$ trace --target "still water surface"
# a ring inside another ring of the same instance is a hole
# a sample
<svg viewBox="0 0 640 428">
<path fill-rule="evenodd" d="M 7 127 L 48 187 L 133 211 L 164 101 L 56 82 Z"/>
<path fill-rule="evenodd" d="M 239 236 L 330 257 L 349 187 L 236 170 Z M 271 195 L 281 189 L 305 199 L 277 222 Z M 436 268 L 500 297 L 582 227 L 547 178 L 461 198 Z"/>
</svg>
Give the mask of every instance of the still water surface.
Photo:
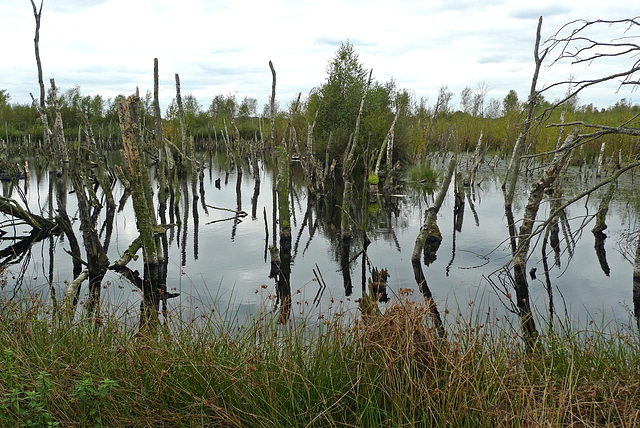
<svg viewBox="0 0 640 428">
<path fill-rule="evenodd" d="M 169 301 L 171 309 L 181 309 L 195 315 L 215 307 L 241 317 L 272 309 L 275 303 L 275 282 L 269 278 L 270 262 L 266 246 L 273 244 L 273 171 L 261 162 L 258 187 L 249 163 L 227 169 L 224 157 L 214 155 L 203 159 L 205 167 L 202 191 L 194 201 L 190 184 L 183 185 L 178 207 L 181 223 L 168 232 L 170 247 L 167 285 L 169 289 L 182 295 Z M 447 318 L 460 313 L 468 315 L 471 308 L 489 309 L 497 316 L 510 315 L 507 299 L 495 289 L 505 276 L 497 273 L 511 260 L 501 188 L 502 175 L 500 162 L 487 163 L 480 167 L 480 183 L 466 199 L 462 227 L 455 231 L 453 184 L 437 217 L 443 240 L 432 263 L 422 267 L 440 312 Z M 607 218 L 605 248 L 610 274 L 605 274 L 594 249 L 593 220 L 585 225 L 588 215 L 596 212 L 602 191 L 567 208 L 569 247 L 561 240 L 559 262 L 555 265 L 553 252 L 549 247 L 554 306 L 560 317 L 581 321 L 616 322 L 629 326 L 632 315 L 632 262 L 636 242 L 630 235 L 638 229 L 637 208 L 633 201 L 635 176 L 629 172 L 621 181 Z M 338 200 L 330 198 L 311 202 L 301 182 L 294 179 L 291 192 L 293 255 L 291 278 L 293 317 L 312 307 L 320 314 L 336 306 L 354 312 L 362 292 L 363 277 L 362 234 L 355 229 L 349 257 L 352 287 L 345 287 L 344 273 L 341 269 L 341 254 Z M 390 275 L 388 293 L 392 302 L 401 289 L 415 290 L 412 297 L 420 300 L 410 260 L 415 240 L 434 195 L 418 187 L 406 186 L 377 206 L 369 204 L 362 195 L 357 198 L 354 217 L 357 224 L 367 222 L 367 234 L 372 243 L 367 249 L 364 274 L 368 278 L 373 267 L 388 269 Z M 52 248 L 54 253 L 53 282 L 59 296 L 73 277 L 68 243 L 60 237 L 35 244 L 27 258 L 19 263 L 10 264 L 7 283 L 0 292 L 4 297 L 28 291 L 47 294 Z M 130 199 L 116 215 L 108 256 L 111 263 L 120 256 L 138 234 Z M 106 275 L 102 297 L 111 303 L 136 313 L 140 296 L 133 286 L 112 270 Z M 530 291 L 537 315 L 544 319 L 549 308 L 541 254 L 542 241 L 533 239 L 536 244 L 526 269 L 536 268 L 536 279 L 529 278 Z M 34 212 L 46 211 L 49 204 L 49 173 L 35 168 L 26 192 L 27 203 Z M 563 184 L 565 198 L 579 193 L 596 183 L 593 170 L 570 169 Z M 516 219 L 521 218 L 533 174 L 522 176 L 514 205 Z M 70 216 L 77 217 L 75 197 L 69 194 L 67 210 Z M 546 219 L 550 211 L 549 202 L 544 202 L 537 219 Z M 314 301 L 321 287 L 315 276 L 321 277 L 327 286 L 314 305 Z M 16 191 L 4 183 L 4 194 L 18 199 Z M 233 218 L 233 213 L 218 208 L 246 211 L 247 216 Z M 114 189 L 116 201 L 122 196 L 124 189 L 117 183 Z M 130 267 L 142 271 L 142 262 L 130 262 Z M 442 169 L 444 162 L 435 160 L 432 166 Z M 460 162 L 459 171 L 465 173 L 466 162 Z M 73 225 L 79 238 L 79 220 Z M 14 232 L 3 223 L 5 232 Z M 3 248 L 12 241 L 2 241 Z M 175 215 L 169 222 L 177 223 Z M 25 232 L 17 227 L 18 235 Z"/>
</svg>

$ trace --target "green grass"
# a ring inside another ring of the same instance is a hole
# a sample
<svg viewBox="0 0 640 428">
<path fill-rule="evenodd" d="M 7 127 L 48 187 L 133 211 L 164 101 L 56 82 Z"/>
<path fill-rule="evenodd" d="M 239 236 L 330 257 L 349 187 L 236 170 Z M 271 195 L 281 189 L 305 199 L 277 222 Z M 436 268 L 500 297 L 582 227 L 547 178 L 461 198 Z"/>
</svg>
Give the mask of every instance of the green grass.
<svg viewBox="0 0 640 428">
<path fill-rule="evenodd" d="M 406 177 L 409 182 L 416 182 L 434 185 L 440 180 L 441 173 L 431 168 L 430 162 L 423 162 L 425 163 L 420 163 L 409 166 L 406 173 Z"/>
<path fill-rule="evenodd" d="M 448 338 L 439 338 L 430 323 L 429 307 L 402 299 L 379 316 L 357 317 L 340 313 L 319 318 L 297 319 L 284 326 L 277 323 L 277 314 L 266 313 L 241 325 L 234 317 L 213 311 L 188 320 L 176 314 L 165 331 L 152 338 L 137 336 L 136 328 L 105 313 L 99 326 L 82 321 L 70 325 L 52 321 L 43 301 L 28 299 L 18 302 L 0 301 L 0 426 L 348 426 L 631 426 L 640 423 L 640 358 L 638 338 L 618 333 L 587 331 L 543 337 L 538 352 L 526 353 L 517 334 L 498 320 L 457 318 L 448 325 Z"/>
</svg>

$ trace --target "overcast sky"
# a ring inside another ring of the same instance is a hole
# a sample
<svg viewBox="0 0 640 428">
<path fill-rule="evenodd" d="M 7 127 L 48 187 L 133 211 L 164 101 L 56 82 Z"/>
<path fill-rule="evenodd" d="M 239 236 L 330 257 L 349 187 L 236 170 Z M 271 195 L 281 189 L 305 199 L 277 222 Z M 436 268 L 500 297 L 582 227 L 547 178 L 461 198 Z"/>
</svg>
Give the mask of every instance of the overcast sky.
<svg viewBox="0 0 640 428">
<path fill-rule="evenodd" d="M 153 89 L 153 58 L 159 58 L 161 105 L 163 113 L 175 94 L 175 72 L 180 75 L 182 94 L 192 93 L 206 110 L 215 95 L 234 94 L 239 101 L 248 96 L 257 99 L 260 111 L 270 95 L 272 78 L 267 62 L 272 59 L 277 73 L 277 99 L 284 108 L 300 91 L 304 96 L 325 81 L 327 66 L 342 42 L 350 41 L 366 69 L 373 68 L 373 76 L 379 83 L 395 79 L 398 87 L 408 89 L 416 98 L 427 97 L 429 106 L 435 102 L 439 86 L 446 85 L 455 95 L 451 105 L 458 109 L 461 91 L 465 86 L 476 87 L 480 81 L 490 84 L 487 97 L 502 100 L 510 89 L 516 90 L 521 100 L 526 99 L 534 66 L 532 53 L 538 17 L 543 16 L 543 40 L 553 34 L 565 23 L 578 19 L 611 19 L 632 18 L 640 13 L 636 3 L 628 0 L 537 0 L 533 1 L 489 0 L 359 0 L 314 2 L 302 0 L 256 1 L 198 0 L 44 0 L 40 36 L 40 51 L 46 86 L 52 77 L 63 91 L 79 84 L 82 94 L 101 94 L 106 100 L 118 94 L 131 94 L 139 86 L 141 94 Z M 35 23 L 30 0 L 0 0 L 0 38 L 2 45 L 0 72 L 0 89 L 7 89 L 14 103 L 30 103 L 29 91 L 38 97 L 37 73 L 33 43 Z M 578 79 L 615 70 L 610 62 L 607 68 L 593 63 L 590 68 L 558 65 L 542 69 L 539 86 L 566 79 L 572 74 Z M 607 107 L 624 97 L 638 104 L 640 96 L 627 88 L 610 85 L 581 95 L 579 103 Z M 548 100 L 559 97 L 567 88 L 546 95 Z M 623 35 L 615 30 L 605 41 Z M 628 59 L 619 69 L 631 67 Z"/>
</svg>

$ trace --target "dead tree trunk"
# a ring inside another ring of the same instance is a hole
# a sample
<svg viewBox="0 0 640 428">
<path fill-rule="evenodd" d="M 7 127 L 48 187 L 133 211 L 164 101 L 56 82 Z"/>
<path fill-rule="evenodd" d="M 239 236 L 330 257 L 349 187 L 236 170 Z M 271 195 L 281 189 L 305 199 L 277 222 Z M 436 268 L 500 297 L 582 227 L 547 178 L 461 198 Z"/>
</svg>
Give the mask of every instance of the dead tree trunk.
<svg viewBox="0 0 640 428">
<path fill-rule="evenodd" d="M 466 178 L 464 180 L 464 186 L 471 186 L 475 185 L 476 178 L 476 174 L 479 167 L 480 159 L 480 152 L 482 144 L 483 132 L 481 131 L 474 153 L 472 161 L 472 167 L 468 170 Z"/>
<path fill-rule="evenodd" d="M 99 307 L 100 299 L 101 284 L 108 267 L 109 263 L 106 253 L 98 235 L 90 210 L 91 205 L 98 202 L 92 198 L 87 198 L 85 191 L 91 187 L 85 184 L 85 180 L 78 168 L 74 168 L 70 173 L 74 189 L 77 197 L 79 214 L 82 227 L 82 233 L 87 259 L 87 267 L 89 283 L 89 297 L 86 304 L 85 309 L 88 318 L 94 318 Z M 70 303 L 77 293 L 70 291 L 66 293 L 64 307 L 67 309 L 75 307 Z M 65 315 L 72 319 L 73 313 L 68 311 Z"/>
<path fill-rule="evenodd" d="M 525 120 L 514 146 L 513 152 L 503 186 L 505 193 L 505 209 L 510 211 L 514 196 L 518 173 L 520 168 L 520 160 L 529 132 L 533 118 L 534 109 L 536 104 L 537 93 L 536 88 L 538 77 L 542 62 L 547 54 L 548 50 L 546 48 L 540 56 L 539 50 L 541 35 L 542 17 L 540 17 L 538 23 L 534 52 L 535 67 L 530 89 Z"/>
<path fill-rule="evenodd" d="M 38 80 L 40 91 L 40 100 L 38 104 L 36 102 L 32 95 L 31 95 L 33 103 L 37 110 L 41 119 L 43 126 L 43 145 L 48 148 L 50 147 L 49 128 L 45 107 L 45 100 L 46 96 L 39 50 L 39 34 L 43 4 L 43 0 L 41 2 L 39 9 L 36 6 L 34 0 L 31 0 L 36 25 L 34 41 L 35 52 L 38 74 Z"/>
<path fill-rule="evenodd" d="M 545 190 L 552 186 L 564 168 L 578 139 L 577 130 L 568 136 L 562 146 L 557 150 L 552 163 L 544 172 L 541 178 L 536 182 L 531 190 L 517 238 L 517 248 L 513 259 L 514 279 L 514 284 L 516 295 L 516 301 L 525 343 L 530 350 L 535 347 L 538 335 L 533 317 L 526 273 L 526 266 L 532 235 L 533 228 L 539 207 L 545 194 Z"/>
<path fill-rule="evenodd" d="M 447 193 L 456 165 L 456 156 L 454 155 L 449 162 L 447 169 L 443 177 L 443 181 L 434 202 L 433 206 L 426 210 L 424 222 L 416 239 L 411 257 L 412 261 L 420 261 L 420 256 L 423 250 L 428 237 L 431 232 L 437 224 L 437 215 Z"/>
<path fill-rule="evenodd" d="M 57 97 L 57 89 L 54 79 L 50 79 L 51 87 L 51 102 L 55 110 L 55 115 L 53 135 L 55 144 L 62 157 L 63 164 L 66 165 L 69 163 L 68 151 L 65 138 L 62 118 L 60 106 Z"/>
<path fill-rule="evenodd" d="M 272 61 L 269 61 L 269 65 L 272 75 L 272 90 L 270 100 L 270 123 L 271 133 L 270 138 L 271 148 L 275 147 L 276 136 L 275 119 L 276 112 L 275 109 L 276 80 L 276 72 L 274 67 Z"/>
<path fill-rule="evenodd" d="M 342 168 L 342 174 L 344 183 L 342 212 L 341 221 L 341 232 L 342 240 L 347 242 L 351 240 L 350 214 L 352 187 L 351 176 L 354 165 L 353 159 L 358 140 L 360 124 L 365 99 L 371 82 L 372 70 L 370 70 L 370 74 L 362 95 L 358 114 L 356 118 L 355 129 L 351 137 L 350 142 L 344 157 Z"/>
<path fill-rule="evenodd" d="M 440 236 L 435 236 L 435 231 L 439 234 L 439 230 L 437 226 L 437 215 L 447 193 L 455 168 L 457 160 L 455 154 L 450 160 L 438 193 L 435 199 L 433 206 L 426 210 L 424 222 L 416 239 L 411 259 L 415 279 L 419 289 L 430 308 L 436 328 L 440 336 L 444 338 L 445 332 L 444 327 L 438 310 L 429 287 L 420 262 L 420 257 L 429 238 L 435 238 L 441 240 Z"/>
<path fill-rule="evenodd" d="M 130 182 L 132 199 L 138 228 L 142 241 L 144 269 L 143 292 L 143 297 L 141 305 L 140 324 L 140 333 L 147 334 L 154 332 L 158 322 L 159 303 L 165 290 L 162 289 L 161 268 L 160 270 L 161 249 L 159 239 L 155 234 L 157 226 L 151 187 L 146 166 L 140 155 L 140 150 L 142 135 L 140 131 L 140 99 L 137 93 L 123 100 L 118 103 L 118 112 L 122 134 L 127 174 Z"/>
<path fill-rule="evenodd" d="M 602 170 L 604 166 L 605 160 L 605 155 L 604 157 L 606 143 L 603 141 L 601 144 L 601 146 L 599 154 L 597 163 L 596 178 L 600 178 L 602 175 Z"/>
</svg>

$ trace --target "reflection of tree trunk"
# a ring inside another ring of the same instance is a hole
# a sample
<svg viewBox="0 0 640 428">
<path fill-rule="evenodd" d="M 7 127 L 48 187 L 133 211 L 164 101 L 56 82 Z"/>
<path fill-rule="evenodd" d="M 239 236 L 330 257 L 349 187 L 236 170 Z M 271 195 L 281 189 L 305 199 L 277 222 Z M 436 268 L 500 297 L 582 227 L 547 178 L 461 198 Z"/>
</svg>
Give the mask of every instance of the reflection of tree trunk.
<svg viewBox="0 0 640 428">
<path fill-rule="evenodd" d="M 350 248 L 351 240 L 342 239 L 341 243 L 340 262 L 340 268 L 343 278 L 343 285 L 345 292 L 345 296 L 349 297 L 352 293 L 353 287 L 350 269 Z"/>
<path fill-rule="evenodd" d="M 633 285 L 632 294 L 634 309 L 634 315 L 637 321 L 638 327 L 640 330 L 640 237 L 639 235 L 636 251 L 634 264 L 633 275 Z"/>
<path fill-rule="evenodd" d="M 438 333 L 441 337 L 445 337 L 445 331 L 443 323 L 432 294 L 427 284 L 426 278 L 419 260 L 414 259 L 412 262 L 415 280 L 422 294 L 425 301 L 429 305 L 434 321 Z"/>
<path fill-rule="evenodd" d="M 466 187 L 465 190 L 465 195 L 471 211 L 473 215 L 476 226 L 479 226 L 479 217 L 475 208 L 472 197 L 472 192 L 471 188 Z"/>
<path fill-rule="evenodd" d="M 241 191 L 242 175 L 242 167 L 238 162 L 237 167 L 237 176 L 235 189 L 236 193 L 236 201 L 237 213 L 242 212 L 242 196 Z M 237 229 L 238 224 L 243 220 L 237 214 L 233 222 L 231 239 L 234 240 L 236 235 Z"/>
<path fill-rule="evenodd" d="M 553 330 L 553 319 L 555 311 L 554 305 L 553 292 L 552 286 L 550 278 L 550 271 L 549 267 L 547 254 L 546 249 L 550 230 L 548 227 L 545 231 L 545 235 L 543 239 L 542 248 L 542 257 L 545 280 L 545 285 L 547 293 L 548 298 L 549 310 L 548 308 L 549 316 L 549 331 Z"/>
<path fill-rule="evenodd" d="M 192 206 L 194 225 L 194 233 L 193 252 L 194 260 L 198 260 L 199 244 L 199 230 L 198 228 L 199 224 L 198 201 L 194 197 L 193 201 Z"/>
<path fill-rule="evenodd" d="M 181 265 L 182 267 L 186 266 L 186 259 L 187 239 L 188 233 L 189 211 L 189 194 L 186 180 L 182 181 L 183 190 L 182 188 L 184 194 L 182 199 L 183 203 L 183 216 L 184 220 L 181 225 L 181 232 L 182 234 L 180 239 L 181 259 Z"/>
<path fill-rule="evenodd" d="M 594 247 L 600 266 L 605 275 L 608 276 L 610 275 L 610 268 L 607 261 L 606 255 L 605 244 L 605 240 L 608 236 L 602 232 L 594 232 L 595 243 Z"/>
</svg>

